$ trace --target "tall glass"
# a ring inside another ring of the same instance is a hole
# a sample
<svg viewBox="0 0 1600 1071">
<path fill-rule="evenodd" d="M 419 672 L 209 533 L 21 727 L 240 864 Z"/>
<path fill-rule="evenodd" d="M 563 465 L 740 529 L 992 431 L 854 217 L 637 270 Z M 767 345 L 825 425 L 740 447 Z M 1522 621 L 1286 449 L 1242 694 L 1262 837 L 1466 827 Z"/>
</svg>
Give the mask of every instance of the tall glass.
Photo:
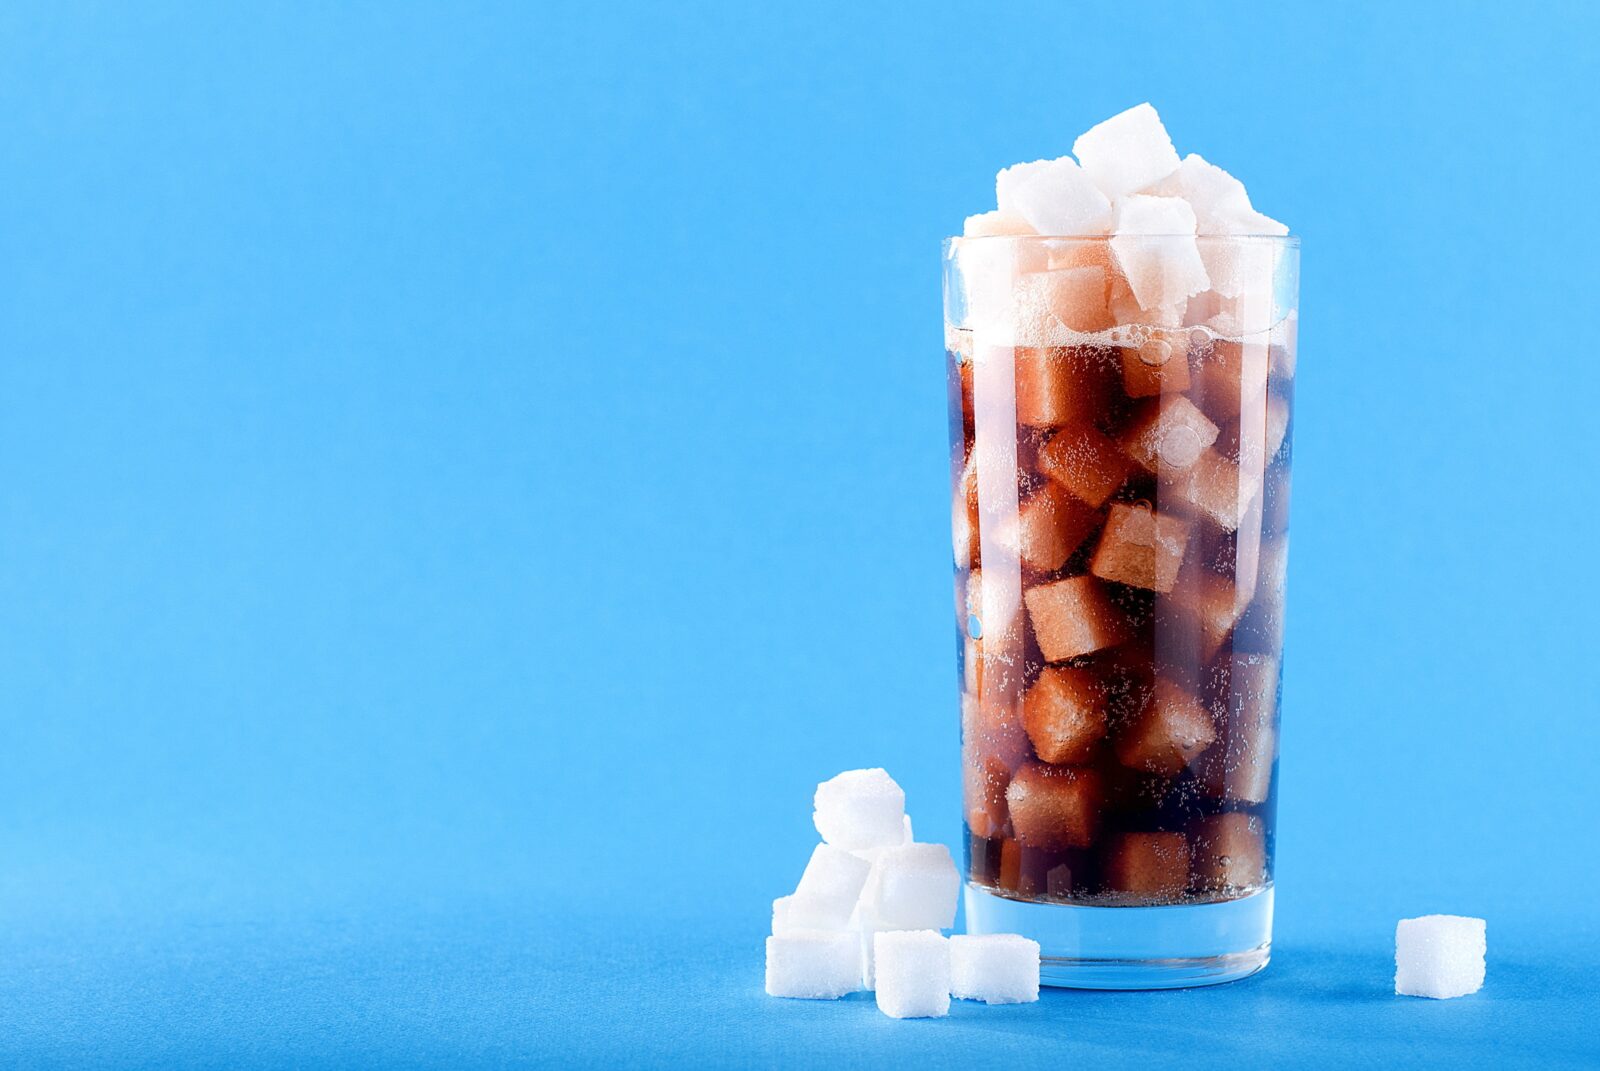
<svg viewBox="0 0 1600 1071">
<path fill-rule="evenodd" d="M 995 237 L 947 240 L 944 255 L 964 811 L 967 831 L 965 903 L 969 933 L 1017 932 L 1040 941 L 1045 984 L 1095 988 L 1156 988 L 1228 982 L 1264 968 L 1270 955 L 1280 683 L 1287 553 L 1291 418 L 1297 319 L 1298 239 L 1273 237 L 1122 236 L 1107 238 Z"/>
</svg>

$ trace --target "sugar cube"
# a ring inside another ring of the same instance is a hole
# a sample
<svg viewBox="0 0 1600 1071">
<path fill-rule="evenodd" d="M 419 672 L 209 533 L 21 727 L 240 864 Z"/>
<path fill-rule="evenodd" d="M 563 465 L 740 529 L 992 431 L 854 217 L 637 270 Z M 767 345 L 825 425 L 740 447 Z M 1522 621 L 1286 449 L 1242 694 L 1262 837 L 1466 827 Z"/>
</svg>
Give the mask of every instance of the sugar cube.
<svg viewBox="0 0 1600 1071">
<path fill-rule="evenodd" d="M 816 905 L 831 915 L 839 927 L 843 926 L 851 912 L 871 869 L 870 864 L 847 849 L 824 843 L 816 846 L 795 890 L 795 897 L 801 901 Z"/>
<path fill-rule="evenodd" d="M 1038 315 L 1038 335 L 1045 339 L 1070 337 L 1064 332 L 1093 333 L 1110 327 L 1113 323 L 1108 304 L 1108 276 L 1103 268 L 1092 266 L 1024 274 L 1017 279 L 1018 305 Z"/>
<path fill-rule="evenodd" d="M 1014 371 L 1015 406 L 1016 422 L 1031 427 L 1049 427 L 1090 422 L 1102 411 L 1107 394 L 1107 367 L 1098 353 L 1086 347 L 1057 347 L 1015 348 L 1010 366 Z"/>
<path fill-rule="evenodd" d="M 861 954 L 858 934 L 849 932 L 801 931 L 767 937 L 765 990 L 771 996 L 813 999 L 836 999 L 861 989 Z"/>
<path fill-rule="evenodd" d="M 1032 227 L 1020 216 L 1002 211 L 996 210 L 967 217 L 963 226 L 963 236 L 971 238 L 1001 236 L 1021 236 L 1035 233 Z"/>
<path fill-rule="evenodd" d="M 1258 461 L 1252 471 L 1242 470 L 1241 466 L 1212 449 L 1206 447 L 1192 465 L 1184 469 L 1163 471 L 1163 491 L 1175 495 L 1225 532 L 1235 532 L 1250 512 L 1260 488 L 1260 466 Z"/>
<path fill-rule="evenodd" d="M 1184 891 L 1189 881 L 1190 851 L 1184 834 L 1176 832 L 1135 832 L 1121 834 L 1112 845 L 1106 866 L 1106 881 L 1112 890 L 1142 898 L 1169 899 L 1176 897 Z"/>
<path fill-rule="evenodd" d="M 1056 159 L 1020 163 L 999 172 L 996 178 L 997 203 L 1000 213 L 1021 218 L 1040 235 L 1087 236 L 1106 234 L 1111 224 L 1111 202 L 1071 156 Z"/>
<path fill-rule="evenodd" d="M 1163 475 L 1192 466 L 1217 439 L 1221 429 L 1184 395 L 1176 394 L 1147 399 L 1137 407 L 1119 437 L 1120 444 L 1127 455 L 1150 472 Z"/>
<path fill-rule="evenodd" d="M 1485 979 L 1486 921 L 1478 918 L 1436 914 L 1399 921 L 1396 931 L 1396 963 L 1395 990 L 1397 994 L 1443 999 L 1468 995 L 1481 989 Z"/>
<path fill-rule="evenodd" d="M 1115 203 L 1111 246 L 1116 262 L 1141 310 L 1186 303 L 1189 297 L 1207 290 L 1210 284 L 1195 236 L 1196 222 L 1192 208 L 1181 198 L 1136 195 L 1121 198 Z"/>
<path fill-rule="evenodd" d="M 1072 150 L 1084 170 L 1106 197 L 1115 199 L 1148 188 L 1180 168 L 1180 161 L 1156 110 L 1148 103 L 1142 103 L 1096 125 L 1076 139 Z"/>
<path fill-rule="evenodd" d="M 996 540 L 1015 554 L 1029 567 L 1040 572 L 1051 572 L 1060 568 L 1097 526 L 1098 518 L 1095 511 L 1055 484 L 1049 484 L 1023 502 L 1015 520 L 1003 526 Z"/>
<path fill-rule="evenodd" d="M 1005 794 L 1017 842 L 1024 846 L 1052 850 L 1089 846 L 1097 836 L 1103 791 L 1099 773 L 1091 767 L 1066 767 L 1028 761 L 1012 778 Z"/>
<path fill-rule="evenodd" d="M 960 879 L 947 847 L 942 844 L 913 843 L 884 849 L 873 866 L 862 897 L 863 913 L 880 927 L 898 929 L 943 929 L 954 925 Z"/>
<path fill-rule="evenodd" d="M 1205 889 L 1245 889 L 1260 885 L 1265 879 L 1265 846 L 1261 819 L 1246 812 L 1230 812 L 1200 819 L 1193 828 L 1193 873 L 1196 886 Z"/>
<path fill-rule="evenodd" d="M 874 937 L 874 964 L 876 999 L 879 1009 L 892 1018 L 942 1017 L 948 1014 L 951 984 L 951 958 L 947 939 L 933 930 L 902 930 L 876 933 Z"/>
<path fill-rule="evenodd" d="M 781 936 L 804 930 L 836 931 L 848 928 L 848 912 L 842 917 L 837 913 L 836 904 L 792 894 L 773 900 L 772 925 L 771 934 Z"/>
<path fill-rule="evenodd" d="M 1244 184 L 1227 172 L 1192 153 L 1184 157 L 1176 169 L 1149 188 L 1147 192 L 1161 196 L 1180 197 L 1190 204 L 1196 216 L 1199 233 L 1205 235 L 1232 234 L 1232 222 L 1252 210 Z"/>
<path fill-rule="evenodd" d="M 1171 776 L 1181 773 L 1191 761 L 1216 740 L 1216 728 L 1206 708 L 1192 695 L 1178 685 L 1161 677 L 1146 698 L 1138 715 L 1119 733 L 1115 748 L 1119 761 L 1131 768 Z"/>
<path fill-rule="evenodd" d="M 1068 764 L 1086 762 L 1106 732 L 1106 688 L 1094 673 L 1084 669 L 1061 666 L 1046 666 L 1025 694 L 1023 701 L 1024 726 L 1036 754 L 1047 763 Z"/>
<path fill-rule="evenodd" d="M 1062 429 L 1050 437 L 1038 453 L 1037 460 L 1041 473 L 1062 486 L 1087 505 L 1096 508 L 1102 506 L 1125 482 L 1132 466 L 1114 443 L 1091 424 L 1086 423 Z"/>
<path fill-rule="evenodd" d="M 1026 1003 L 1038 1000 L 1040 984 L 1040 945 L 1036 941 L 1014 934 L 988 934 L 984 935 L 955 935 L 949 938 L 951 995 L 960 999 L 980 1000 L 988 1004 Z"/>
<path fill-rule="evenodd" d="M 1122 366 L 1124 391 L 1131 398 L 1151 397 L 1166 392 L 1181 392 L 1189 389 L 1190 377 L 1187 355 L 1189 345 L 1188 332 L 1157 329 L 1140 332 L 1143 337 L 1132 339 L 1136 344 L 1122 347 L 1119 351 Z"/>
<path fill-rule="evenodd" d="M 1127 638 L 1126 618 L 1110 601 L 1094 577 L 1078 576 L 1030 588 L 1023 596 L 1039 647 L 1048 661 L 1062 661 L 1118 644 Z"/>
<path fill-rule="evenodd" d="M 1157 513 L 1144 506 L 1113 504 L 1090 563 L 1090 572 L 1100 578 L 1159 592 L 1170 592 L 1176 582 L 1189 538 L 1190 524 L 1166 513 Z"/>
<path fill-rule="evenodd" d="M 847 771 L 818 785 L 815 796 L 814 824 L 826 843 L 844 848 L 865 848 L 898 844 L 903 834 L 904 792 L 882 768 Z"/>
</svg>

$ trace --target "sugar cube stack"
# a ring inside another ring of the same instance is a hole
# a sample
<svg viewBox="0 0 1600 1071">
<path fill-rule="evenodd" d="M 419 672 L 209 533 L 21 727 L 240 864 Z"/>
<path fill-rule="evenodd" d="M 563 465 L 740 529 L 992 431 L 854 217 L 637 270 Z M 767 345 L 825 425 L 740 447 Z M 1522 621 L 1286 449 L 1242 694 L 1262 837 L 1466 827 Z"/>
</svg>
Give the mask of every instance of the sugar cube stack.
<svg viewBox="0 0 1600 1071">
<path fill-rule="evenodd" d="M 835 999 L 863 989 L 876 990 L 878 1008 L 893 1018 L 939 1017 L 947 1014 L 952 993 L 953 947 L 940 931 L 953 927 L 961 879 L 947 846 L 916 842 L 903 791 L 883 769 L 850 770 L 817 785 L 813 822 L 825 840 L 813 849 L 794 892 L 773 901 L 771 933 L 766 942 L 766 993 L 775 996 L 808 999 Z M 966 954 L 963 994 L 992 1003 L 1012 1003 L 1038 999 L 1039 946 L 1010 934 L 1009 942 L 982 941 Z"/>
<path fill-rule="evenodd" d="M 1437 914 L 1402 920 L 1397 924 L 1395 990 L 1397 994 L 1442 999 L 1454 998 L 1478 992 L 1485 982 L 1486 921 L 1478 918 Z"/>
</svg>

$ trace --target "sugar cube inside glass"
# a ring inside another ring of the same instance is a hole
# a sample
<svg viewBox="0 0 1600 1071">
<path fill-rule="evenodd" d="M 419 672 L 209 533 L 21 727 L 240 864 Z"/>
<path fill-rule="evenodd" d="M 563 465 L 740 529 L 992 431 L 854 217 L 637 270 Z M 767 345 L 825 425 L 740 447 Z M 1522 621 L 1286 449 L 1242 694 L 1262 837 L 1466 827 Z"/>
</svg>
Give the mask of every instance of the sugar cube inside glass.
<svg viewBox="0 0 1600 1071">
<path fill-rule="evenodd" d="M 1038 1000 L 1040 983 L 1040 947 L 1037 942 L 1015 934 L 989 934 L 985 935 L 955 935 L 950 938 L 951 994 L 955 998 L 977 1000 L 990 1004 L 1024 1003 Z"/>
<path fill-rule="evenodd" d="M 948 939 L 931 930 L 903 930 L 877 933 L 874 938 L 875 984 L 877 1007 L 892 1018 L 943 1017 L 949 1012 L 951 982 L 951 959 Z"/>
<path fill-rule="evenodd" d="M 900 844 L 904 835 L 905 793 L 882 768 L 847 771 L 818 785 L 815 795 L 814 824 L 826 843 L 847 849 L 862 849 Z"/>
<path fill-rule="evenodd" d="M 858 935 L 847 932 L 801 931 L 771 936 L 766 939 L 765 990 L 771 996 L 812 999 L 836 999 L 859 989 L 861 984 L 861 957 Z"/>
<path fill-rule="evenodd" d="M 1430 915 L 1399 921 L 1396 931 L 1396 963 L 1395 990 L 1397 994 L 1443 999 L 1468 995 L 1481 989 L 1485 980 L 1486 922 L 1482 919 L 1450 915 Z"/>
</svg>

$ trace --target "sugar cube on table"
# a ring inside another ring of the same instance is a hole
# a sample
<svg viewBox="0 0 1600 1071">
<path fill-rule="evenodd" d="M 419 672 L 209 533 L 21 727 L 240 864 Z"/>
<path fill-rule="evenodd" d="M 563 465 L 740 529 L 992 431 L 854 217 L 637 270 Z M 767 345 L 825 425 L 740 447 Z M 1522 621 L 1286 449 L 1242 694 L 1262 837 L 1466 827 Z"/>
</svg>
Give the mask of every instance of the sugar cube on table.
<svg viewBox="0 0 1600 1071">
<path fill-rule="evenodd" d="M 1016 772 L 1007 786 L 1006 800 L 1016 840 L 1023 846 L 1051 850 L 1086 847 L 1093 843 L 1098 833 L 1100 812 L 1104 794 L 1101 776 L 1093 767 L 1069 767 L 1029 761 Z"/>
<path fill-rule="evenodd" d="M 1486 921 L 1478 918 L 1436 914 L 1399 921 L 1396 931 L 1396 963 L 1395 990 L 1397 994 L 1444 999 L 1468 995 L 1481 989 L 1485 979 Z"/>
<path fill-rule="evenodd" d="M 876 933 L 874 937 L 874 980 L 877 1005 L 882 1012 L 894 1018 L 941 1017 L 948 1014 L 951 988 L 951 957 L 948 940 L 933 930 L 902 930 Z"/>
<path fill-rule="evenodd" d="M 960 878 L 946 845 L 913 843 L 884 849 L 873 865 L 866 887 L 862 893 L 862 915 L 878 927 L 888 929 L 944 929 L 954 925 L 960 882 Z"/>
<path fill-rule="evenodd" d="M 1189 297 L 1205 291 L 1211 286 L 1196 238 L 1196 220 L 1192 208 L 1181 198 L 1134 195 L 1116 200 L 1110 249 L 1140 309 L 1149 310 L 1186 303 Z"/>
<path fill-rule="evenodd" d="M 1114 646 L 1127 638 L 1128 629 L 1126 618 L 1108 598 L 1096 578 L 1089 576 L 1079 576 L 1029 588 L 1023 596 L 1039 647 L 1048 661 L 1062 661 Z"/>
<path fill-rule="evenodd" d="M 779 937 L 799 931 L 838 931 L 848 928 L 849 910 L 841 918 L 835 904 L 793 894 L 773 900 L 772 925 L 771 933 Z"/>
<path fill-rule="evenodd" d="M 824 843 L 816 846 L 797 886 L 795 897 L 816 906 L 836 919 L 839 927 L 844 925 L 859 896 L 871 870 L 871 864 L 847 849 Z"/>
<path fill-rule="evenodd" d="M 1169 776 L 1180 774 L 1190 762 L 1216 740 L 1216 729 L 1210 714 L 1196 698 L 1180 686 L 1163 678 L 1158 680 L 1136 717 L 1120 731 L 1115 746 L 1116 755 L 1122 764 L 1131 768 Z"/>
<path fill-rule="evenodd" d="M 900 843 L 904 828 L 904 792 L 882 768 L 847 771 L 818 785 L 815 796 L 814 824 L 827 844 L 849 849 L 877 847 Z"/>
<path fill-rule="evenodd" d="M 996 175 L 997 204 L 1001 214 L 1021 218 L 1038 234 L 1060 236 L 1089 236 L 1106 234 L 1111 224 L 1111 201 L 1071 156 L 1055 159 L 1020 163 L 1004 169 Z"/>
<path fill-rule="evenodd" d="M 1060 666 L 1046 666 L 1023 697 L 1023 723 L 1035 753 L 1046 762 L 1061 764 L 1086 762 L 1106 732 L 1107 690 L 1097 675 L 1085 669 Z"/>
<path fill-rule="evenodd" d="M 765 990 L 771 996 L 813 999 L 836 999 L 860 989 L 862 980 L 859 935 L 849 932 L 798 931 L 770 937 L 766 938 L 766 961 Z"/>
<path fill-rule="evenodd" d="M 1119 835 L 1110 850 L 1106 865 L 1106 881 L 1112 890 L 1145 898 L 1172 898 L 1181 894 L 1189 884 L 1190 852 L 1185 835 L 1177 832 L 1133 832 Z"/>
<path fill-rule="evenodd" d="M 1170 592 L 1177 580 L 1189 538 L 1190 526 L 1188 522 L 1166 513 L 1158 513 L 1142 506 L 1131 506 L 1118 503 L 1112 506 L 1090 563 L 1090 572 L 1100 578 L 1159 592 Z"/>
<path fill-rule="evenodd" d="M 1141 103 L 1096 125 L 1076 139 L 1072 150 L 1083 170 L 1106 197 L 1115 199 L 1151 187 L 1179 169 L 1180 161 L 1156 110 L 1148 103 Z"/>
<path fill-rule="evenodd" d="M 960 999 L 980 1000 L 988 1004 L 1026 1003 L 1038 1000 L 1040 984 L 1040 946 L 1037 942 L 1015 934 L 989 934 L 985 935 L 955 935 L 949 938 L 951 995 Z"/>
</svg>

